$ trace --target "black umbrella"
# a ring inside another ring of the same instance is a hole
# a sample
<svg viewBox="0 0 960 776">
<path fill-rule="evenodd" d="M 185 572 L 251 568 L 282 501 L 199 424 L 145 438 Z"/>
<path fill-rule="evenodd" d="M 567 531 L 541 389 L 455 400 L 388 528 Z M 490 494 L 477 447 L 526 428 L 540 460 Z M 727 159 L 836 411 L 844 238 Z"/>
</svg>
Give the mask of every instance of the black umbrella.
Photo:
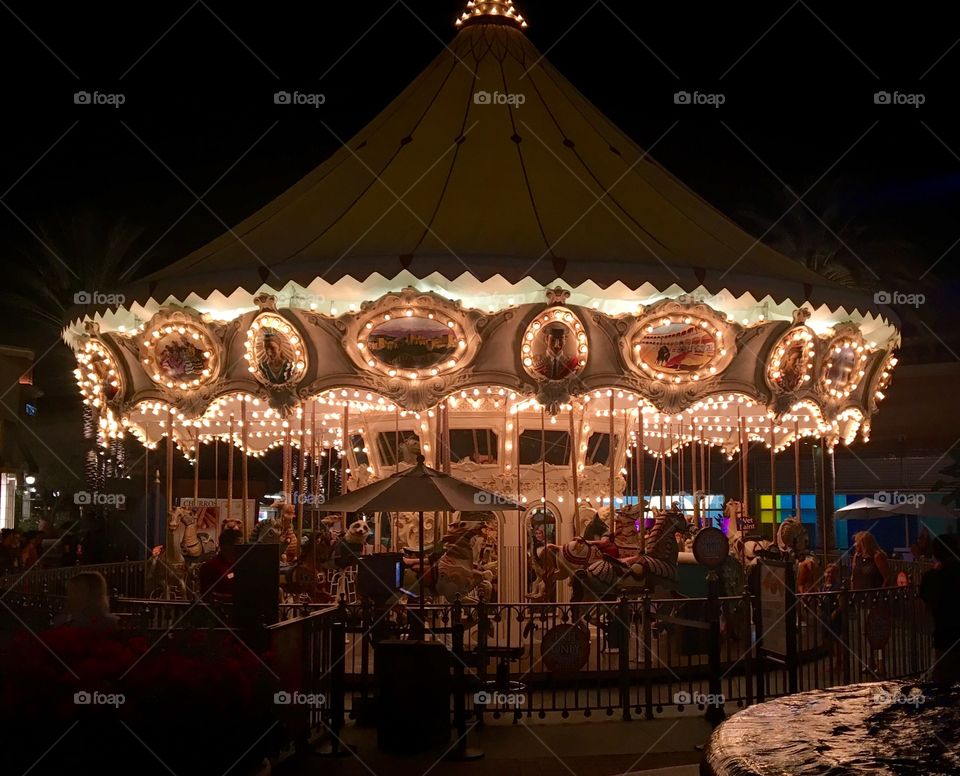
<svg viewBox="0 0 960 776">
<path fill-rule="evenodd" d="M 320 511 L 349 513 L 391 511 L 419 513 L 419 555 L 421 575 L 425 568 L 424 512 L 436 512 L 521 511 L 525 508 L 510 499 L 475 486 L 426 466 L 421 454 L 415 466 L 408 470 L 329 500 L 320 506 Z M 417 604 L 423 621 L 424 598 L 421 591 Z"/>
</svg>

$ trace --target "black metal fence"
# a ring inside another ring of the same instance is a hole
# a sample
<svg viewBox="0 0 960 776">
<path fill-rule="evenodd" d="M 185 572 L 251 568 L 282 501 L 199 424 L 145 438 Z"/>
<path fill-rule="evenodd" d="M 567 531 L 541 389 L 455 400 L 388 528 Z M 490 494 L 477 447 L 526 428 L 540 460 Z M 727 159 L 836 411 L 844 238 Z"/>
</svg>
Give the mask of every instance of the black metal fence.
<svg viewBox="0 0 960 776">
<path fill-rule="evenodd" d="M 0 590 L 5 591 L 12 590 L 21 594 L 63 596 L 66 592 L 66 583 L 69 578 L 83 572 L 98 572 L 104 576 L 109 590 L 116 594 L 128 597 L 143 597 L 147 594 L 146 585 L 146 560 L 103 564 L 95 564 L 42 569 L 36 568 L 21 572 L 10 572 L 0 578 Z"/>
<path fill-rule="evenodd" d="M 732 711 L 778 695 L 854 682 L 918 676 L 932 664 L 932 626 L 916 585 L 903 587 L 795 595 L 788 590 L 778 621 L 764 621 L 760 596 L 750 593 L 728 598 L 655 598 L 585 603 L 486 603 L 427 605 L 422 629 L 426 639 L 446 645 L 452 675 L 450 713 L 459 725 L 471 714 L 475 719 L 600 715 L 647 719 L 679 710 Z M 302 739 L 321 732 L 335 742 L 347 716 L 362 717 L 376 695 L 377 645 L 385 640 L 416 638 L 422 630 L 415 611 L 402 605 L 342 604 L 283 607 L 280 621 L 261 632 L 258 646 L 266 651 L 283 688 L 323 699 L 321 704 L 279 710 Z M 112 605 L 123 626 L 158 638 L 174 629 L 233 628 L 231 606 L 117 597 Z M 64 605 L 61 595 L 6 590 L 2 600 L 14 627 L 44 628 Z"/>
</svg>

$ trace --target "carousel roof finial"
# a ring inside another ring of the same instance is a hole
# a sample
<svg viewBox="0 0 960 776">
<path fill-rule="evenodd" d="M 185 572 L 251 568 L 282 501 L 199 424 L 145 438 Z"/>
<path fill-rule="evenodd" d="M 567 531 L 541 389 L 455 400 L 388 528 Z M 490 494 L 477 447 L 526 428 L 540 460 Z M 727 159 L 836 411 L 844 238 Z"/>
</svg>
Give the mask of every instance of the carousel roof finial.
<svg viewBox="0 0 960 776">
<path fill-rule="evenodd" d="M 517 11 L 512 0 L 468 0 L 466 9 L 459 19 L 455 23 L 458 28 L 475 23 L 508 24 L 524 30 L 528 25 L 525 19 Z"/>
</svg>

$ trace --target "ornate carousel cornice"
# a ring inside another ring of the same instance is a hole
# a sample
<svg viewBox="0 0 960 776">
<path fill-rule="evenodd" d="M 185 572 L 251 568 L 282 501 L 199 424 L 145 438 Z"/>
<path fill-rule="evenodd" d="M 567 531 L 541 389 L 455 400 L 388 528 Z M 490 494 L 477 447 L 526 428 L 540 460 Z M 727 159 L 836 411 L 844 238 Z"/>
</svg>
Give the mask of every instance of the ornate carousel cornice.
<svg viewBox="0 0 960 776">
<path fill-rule="evenodd" d="M 106 435 L 132 430 L 149 443 L 143 418 L 152 415 L 162 436 L 169 421 L 182 427 L 178 442 L 217 436 L 226 406 L 238 421 L 239 396 L 262 407 L 274 428 L 282 429 L 312 400 L 334 407 L 354 403 L 371 411 L 428 412 L 447 399 L 491 394 L 552 414 L 608 396 L 622 417 L 641 408 L 655 438 L 676 423 L 670 446 L 696 441 L 696 433 L 682 432 L 713 425 L 728 434 L 732 409 L 742 405 L 747 437 L 782 449 L 797 435 L 827 437 L 832 443 L 853 441 L 859 428 L 866 433 L 896 364 L 891 348 L 866 341 L 857 322 L 845 321 L 817 332 L 810 327 L 811 311 L 800 307 L 789 320 L 737 320 L 688 295 L 635 307 L 635 312 L 614 314 L 570 303 L 571 291 L 557 286 L 546 291 L 546 300 L 485 313 L 431 291 L 408 287 L 334 316 L 280 305 L 275 295 L 258 294 L 255 309 L 223 322 L 189 308 L 163 307 L 133 331 L 104 332 L 92 321 L 76 341 L 79 384 L 86 400 L 103 412 Z M 800 412 L 806 413 L 802 430 L 794 422 Z"/>
</svg>

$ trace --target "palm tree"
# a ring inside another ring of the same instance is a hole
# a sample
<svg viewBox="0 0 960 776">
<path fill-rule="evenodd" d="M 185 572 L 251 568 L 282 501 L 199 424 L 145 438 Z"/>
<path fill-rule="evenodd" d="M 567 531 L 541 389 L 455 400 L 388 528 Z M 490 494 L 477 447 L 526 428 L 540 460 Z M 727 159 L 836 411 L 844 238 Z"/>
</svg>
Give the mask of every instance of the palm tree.
<svg viewBox="0 0 960 776">
<path fill-rule="evenodd" d="M 21 245 L 19 252 L 22 260 L 14 265 L 16 282 L 0 293 L 0 301 L 16 308 L 58 333 L 67 322 L 67 311 L 74 306 L 78 293 L 112 293 L 131 279 L 125 276 L 129 267 L 137 263 L 141 255 L 136 249 L 143 231 L 121 222 L 104 223 L 100 215 L 78 214 L 65 221 L 44 223 L 34 230 L 36 238 Z"/>
<path fill-rule="evenodd" d="M 867 223 L 851 204 L 862 199 L 859 187 L 838 178 L 821 196 L 811 195 L 797 203 L 798 194 L 789 186 L 781 187 L 773 200 L 776 204 L 776 215 L 787 214 L 776 221 L 752 208 L 743 210 L 743 217 L 750 229 L 761 235 L 766 243 L 783 254 L 798 261 L 811 270 L 833 282 L 871 294 L 880 291 L 908 291 L 932 297 L 939 283 L 932 273 L 923 279 L 917 278 L 916 269 L 932 263 L 913 242 L 884 233 L 886 225 Z M 902 319 L 905 341 L 915 357 L 921 349 L 932 357 L 938 352 L 943 334 L 938 335 L 923 321 L 915 307 L 897 306 L 897 312 Z"/>
<path fill-rule="evenodd" d="M 123 277 L 129 268 L 136 265 L 143 254 L 137 250 L 143 230 L 121 222 L 107 222 L 99 214 L 79 213 L 65 220 L 44 222 L 33 230 L 35 239 L 27 240 L 18 246 L 19 260 L 11 261 L 13 276 L 0 295 L 0 302 L 8 309 L 16 310 L 35 322 L 40 332 L 58 339 L 67 323 L 69 311 L 74 307 L 81 293 L 115 293 L 129 278 Z M 98 445 L 98 416 L 91 407 L 82 404 L 82 421 L 84 441 L 83 464 L 88 488 L 101 488 L 106 477 L 116 476 L 123 471 L 125 454 L 122 443 L 115 440 L 105 450 Z M 75 395 L 75 386 L 68 385 L 74 366 L 72 355 L 62 343 L 43 357 L 52 362 L 47 384 L 55 395 Z"/>
</svg>

